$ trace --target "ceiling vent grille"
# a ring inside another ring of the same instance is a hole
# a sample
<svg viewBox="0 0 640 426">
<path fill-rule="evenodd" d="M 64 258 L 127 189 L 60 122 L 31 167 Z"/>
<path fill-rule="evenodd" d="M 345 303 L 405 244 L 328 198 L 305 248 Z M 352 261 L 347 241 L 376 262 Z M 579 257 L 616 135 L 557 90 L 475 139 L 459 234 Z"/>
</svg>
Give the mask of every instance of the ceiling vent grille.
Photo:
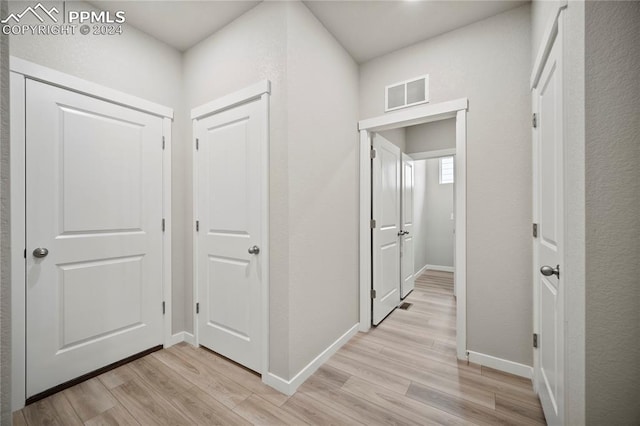
<svg viewBox="0 0 640 426">
<path fill-rule="evenodd" d="M 385 87 L 385 112 L 429 102 L 429 76 L 425 75 L 389 85 Z"/>
</svg>

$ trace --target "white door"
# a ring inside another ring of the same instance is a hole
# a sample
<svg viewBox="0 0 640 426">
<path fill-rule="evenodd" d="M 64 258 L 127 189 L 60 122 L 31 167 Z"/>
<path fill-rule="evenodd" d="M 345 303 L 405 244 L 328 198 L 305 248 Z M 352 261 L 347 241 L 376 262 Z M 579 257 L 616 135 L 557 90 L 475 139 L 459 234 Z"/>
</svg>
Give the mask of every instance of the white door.
<svg viewBox="0 0 640 426">
<path fill-rule="evenodd" d="M 26 168 L 27 366 L 27 397 L 31 396 L 67 381 L 162 343 L 162 119 L 138 111 L 28 79 L 26 85 Z"/>
<path fill-rule="evenodd" d="M 262 342 L 261 332 L 263 279 L 261 275 L 261 263 L 264 250 L 261 221 L 262 215 L 262 184 L 261 180 L 262 153 L 266 148 L 266 127 L 263 100 L 258 100 L 195 121 L 198 148 L 196 152 L 197 164 L 197 218 L 199 222 L 197 236 L 198 323 L 199 343 L 253 370 L 261 372 Z"/>
<path fill-rule="evenodd" d="M 372 234 L 373 251 L 372 255 L 373 275 L 373 311 L 372 320 L 374 325 L 378 324 L 392 311 L 396 308 L 400 301 L 400 242 L 401 220 L 400 213 L 401 179 L 401 150 L 390 142 L 378 134 L 374 134 L 373 145 L 375 152 L 375 157 L 372 161 L 372 212 L 375 223 Z"/>
<path fill-rule="evenodd" d="M 538 338 L 537 361 L 535 371 L 538 390 L 547 422 L 552 425 L 563 423 L 564 407 L 564 385 L 563 381 L 564 369 L 564 334 L 563 330 L 564 314 L 564 279 L 562 271 L 563 253 L 563 134 L 562 68 L 561 35 L 557 36 L 544 67 L 539 84 L 534 94 L 534 102 L 537 118 L 537 126 L 534 136 L 537 140 L 534 168 L 538 180 L 534 184 L 534 206 L 537 205 L 538 237 L 535 245 L 536 273 L 534 280 Z"/>
<path fill-rule="evenodd" d="M 415 281 L 414 272 L 414 244 L 413 221 L 413 201 L 414 179 L 414 164 L 412 158 L 403 153 L 402 156 L 402 191 L 401 212 L 402 224 L 401 231 L 402 235 L 401 256 L 401 297 L 404 298 L 414 289 Z"/>
</svg>

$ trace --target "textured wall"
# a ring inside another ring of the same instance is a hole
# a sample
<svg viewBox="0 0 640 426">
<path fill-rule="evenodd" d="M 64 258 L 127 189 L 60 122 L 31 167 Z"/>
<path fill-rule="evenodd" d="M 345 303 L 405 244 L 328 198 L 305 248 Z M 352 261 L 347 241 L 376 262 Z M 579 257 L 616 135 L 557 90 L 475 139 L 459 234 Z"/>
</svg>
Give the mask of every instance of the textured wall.
<svg viewBox="0 0 640 426">
<path fill-rule="evenodd" d="M 467 117 L 467 327 L 468 349 L 523 364 L 532 365 L 531 335 L 532 331 L 532 305 L 531 276 L 532 267 L 531 228 L 531 101 L 528 82 L 531 71 L 530 5 L 521 7 L 400 50 L 362 64 L 360 70 L 360 119 L 383 115 L 384 87 L 390 83 L 426 73 L 430 75 L 431 104 L 467 96 L 470 105 Z M 501 273 L 497 274 L 486 265 L 500 265 Z"/>
<path fill-rule="evenodd" d="M 0 35 L 0 361 L 0 424 L 5 425 L 11 424 L 11 330 L 10 322 L 11 318 L 11 267 L 10 244 L 10 185 L 9 150 L 10 146 L 9 129 L 9 36 Z M 3 0 L 0 3 L 0 16 L 4 17 L 7 13 L 7 2 Z"/>
<path fill-rule="evenodd" d="M 587 423 L 593 425 L 609 424 L 626 425 L 640 425 L 640 156 L 640 24 L 640 2 L 586 2 L 586 50 L 585 65 L 586 77 L 586 360 L 586 409 Z"/>
</svg>

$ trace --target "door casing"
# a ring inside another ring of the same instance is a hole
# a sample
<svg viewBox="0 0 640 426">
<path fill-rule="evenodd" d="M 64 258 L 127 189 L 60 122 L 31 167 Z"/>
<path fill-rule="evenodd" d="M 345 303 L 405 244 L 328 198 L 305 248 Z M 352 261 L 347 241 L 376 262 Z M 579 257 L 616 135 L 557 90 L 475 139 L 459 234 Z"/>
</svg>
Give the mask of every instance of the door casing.
<svg viewBox="0 0 640 426">
<path fill-rule="evenodd" d="M 26 79 L 36 80 L 89 96 L 132 108 L 162 118 L 163 135 L 164 141 L 162 182 L 163 194 L 162 205 L 165 228 L 163 235 L 162 265 L 163 297 L 165 304 L 165 313 L 163 323 L 163 341 L 165 348 L 176 342 L 171 333 L 171 318 L 172 314 L 171 291 L 171 134 L 173 115 L 173 109 L 112 89 L 12 56 L 10 57 L 11 111 L 11 152 L 10 156 L 11 172 L 11 244 L 13 248 L 11 257 L 12 277 L 11 301 L 12 353 L 11 381 L 12 411 L 24 408 L 26 397 L 26 283 L 24 250 L 26 246 L 25 199 L 25 146 L 26 140 L 25 93 Z"/>
<path fill-rule="evenodd" d="M 466 117 L 469 103 L 467 97 L 455 100 L 413 108 L 359 121 L 358 126 L 360 134 L 360 194 L 359 198 L 360 216 L 359 257 L 360 261 L 359 272 L 360 301 L 359 330 L 365 332 L 371 328 L 371 286 L 372 280 L 371 263 L 371 231 L 370 227 L 371 203 L 371 167 L 370 150 L 372 133 L 453 118 L 456 118 L 456 162 L 455 177 L 456 185 L 455 203 L 456 207 L 455 228 L 456 301 L 457 310 L 456 323 L 456 351 L 458 359 L 467 360 L 466 331 L 466 144 L 467 140 Z"/>
<path fill-rule="evenodd" d="M 194 215 L 198 210 L 198 189 L 197 185 L 198 177 L 195 134 L 197 134 L 196 123 L 197 119 L 249 102 L 259 100 L 264 116 L 264 136 L 265 146 L 262 151 L 261 166 L 262 199 L 261 214 L 262 240 L 260 247 L 262 283 L 263 287 L 261 307 L 262 329 L 262 341 L 261 368 L 259 372 L 262 376 L 262 381 L 266 383 L 268 379 L 269 353 L 269 254 L 269 118 L 269 101 L 271 85 L 269 80 L 263 80 L 255 84 L 192 109 L 191 114 L 193 133 L 193 146 L 192 150 L 193 170 L 193 187 Z M 194 294 L 193 317 L 195 344 L 199 345 L 198 320 L 195 304 L 199 299 L 197 282 L 194 282 Z M 193 232 L 193 253 L 198 253 L 198 241 L 195 223 L 196 217 L 192 228 Z M 197 256 L 194 256 L 193 269 L 193 276 L 198 278 L 198 271 Z"/>
</svg>

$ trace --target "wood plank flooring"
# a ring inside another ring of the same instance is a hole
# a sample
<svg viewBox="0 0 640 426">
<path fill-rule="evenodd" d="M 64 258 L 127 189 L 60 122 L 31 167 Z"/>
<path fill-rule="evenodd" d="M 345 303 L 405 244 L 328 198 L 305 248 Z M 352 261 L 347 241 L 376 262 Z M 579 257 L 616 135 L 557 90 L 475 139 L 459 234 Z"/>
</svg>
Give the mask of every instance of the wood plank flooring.
<svg viewBox="0 0 640 426">
<path fill-rule="evenodd" d="M 357 335 L 312 376 L 295 395 L 288 397 L 263 384 L 257 375 L 205 349 L 180 344 L 152 354 L 30 405 L 14 414 L 13 425 L 302 425 L 306 424 L 319 425 L 428 425 L 433 424 L 456 425 L 522 425 L 545 424 L 541 408 L 530 381 L 476 365 L 457 361 L 455 353 L 455 300 L 452 293 L 452 273 L 428 271 L 416 280 L 416 288 L 406 301 L 412 304 L 408 310 L 397 309 L 370 333 Z"/>
</svg>

